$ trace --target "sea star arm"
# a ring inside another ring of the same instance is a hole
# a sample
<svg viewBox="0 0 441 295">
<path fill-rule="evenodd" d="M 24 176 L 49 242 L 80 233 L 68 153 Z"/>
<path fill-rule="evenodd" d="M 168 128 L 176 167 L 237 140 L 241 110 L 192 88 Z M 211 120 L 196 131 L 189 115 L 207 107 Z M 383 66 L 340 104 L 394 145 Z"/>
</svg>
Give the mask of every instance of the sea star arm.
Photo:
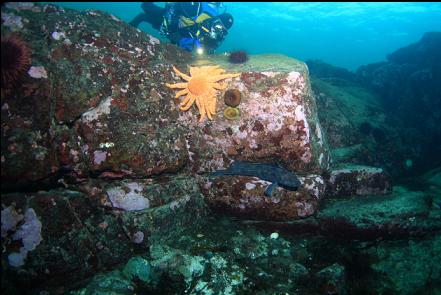
<svg viewBox="0 0 441 295">
<path fill-rule="evenodd" d="M 212 68 L 208 69 L 207 73 L 211 76 L 215 76 L 225 73 L 225 70 L 221 69 L 217 66 L 213 67 L 210 67 Z"/>
<path fill-rule="evenodd" d="M 226 84 L 222 83 L 223 84 L 217 83 L 212 83 L 212 87 L 218 90 L 224 90 L 227 86 Z"/>
<path fill-rule="evenodd" d="M 217 100 L 218 99 L 214 98 L 212 103 L 211 106 L 210 113 L 214 115 L 216 111 Z"/>
<path fill-rule="evenodd" d="M 198 97 L 196 99 L 196 104 L 199 110 L 200 116 L 199 122 L 202 122 L 204 119 L 206 115 L 205 112 L 204 106 L 202 104 L 203 100 Z"/>
<path fill-rule="evenodd" d="M 195 67 L 190 67 L 189 72 L 190 72 L 190 76 L 193 77 L 200 75 L 201 71 L 203 73 L 205 73 L 201 68 Z"/>
<path fill-rule="evenodd" d="M 184 105 L 185 104 L 181 104 L 180 109 L 184 111 L 188 110 L 192 105 L 194 102 L 196 98 L 193 96 L 191 96 L 189 101 Z"/>
<path fill-rule="evenodd" d="M 170 88 L 187 88 L 187 83 L 180 83 L 172 84 L 166 83 L 165 85 Z"/>
<path fill-rule="evenodd" d="M 215 114 L 217 100 L 216 98 L 216 94 L 213 90 L 212 92 L 209 96 L 209 99 L 207 99 L 207 113 L 211 113 L 209 114 L 213 115 Z"/>
<path fill-rule="evenodd" d="M 216 114 L 215 113 L 215 108 L 216 108 L 215 104 L 216 104 L 215 102 L 211 102 L 210 105 L 207 106 L 207 116 L 211 119 L 212 119 L 212 115 Z"/>
<path fill-rule="evenodd" d="M 192 97 L 189 93 L 183 100 L 181 103 L 181 106 L 184 106 L 188 104 L 191 99 L 191 97 Z"/>
<path fill-rule="evenodd" d="M 212 114 L 211 110 L 212 106 L 212 98 L 211 100 L 207 100 L 204 104 L 205 104 L 205 111 L 207 116 L 211 121 L 212 119 Z"/>
<path fill-rule="evenodd" d="M 236 73 L 238 74 L 227 74 L 219 75 L 212 77 L 211 76 L 208 80 L 211 82 L 216 82 L 224 79 L 237 77 L 240 76 L 240 73 Z"/>
<path fill-rule="evenodd" d="M 186 87 L 186 89 L 181 90 L 176 93 L 175 98 L 177 98 L 181 96 L 189 93 L 189 91 Z"/>
<path fill-rule="evenodd" d="M 175 67 L 173 65 L 173 69 L 176 74 L 184 79 L 184 80 L 188 81 L 192 78 L 191 77 L 181 72 Z"/>
</svg>

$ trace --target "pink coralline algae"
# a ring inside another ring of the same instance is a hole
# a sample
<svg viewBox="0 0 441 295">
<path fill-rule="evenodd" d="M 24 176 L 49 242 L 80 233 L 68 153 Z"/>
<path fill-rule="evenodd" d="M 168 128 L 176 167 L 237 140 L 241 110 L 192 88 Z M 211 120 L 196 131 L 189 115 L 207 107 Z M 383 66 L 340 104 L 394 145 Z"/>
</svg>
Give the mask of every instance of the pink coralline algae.
<svg viewBox="0 0 441 295">
<path fill-rule="evenodd" d="M 121 187 L 120 186 L 112 188 L 107 191 L 107 194 L 111 202 L 113 207 L 122 209 L 126 211 L 133 211 L 142 210 L 150 207 L 150 201 L 142 195 L 143 186 L 135 182 L 131 182 L 133 183 L 128 183 Z M 139 239 L 142 237 L 138 237 L 138 241 Z"/>
<path fill-rule="evenodd" d="M 33 78 L 39 79 L 42 78 L 48 78 L 47 73 L 44 67 L 42 66 L 33 66 L 29 69 L 28 74 Z"/>
<path fill-rule="evenodd" d="M 22 18 L 13 14 L 3 13 L 4 12 L 1 13 L 2 25 L 8 27 L 13 31 L 17 31 L 23 28 L 23 25 Z"/>
<path fill-rule="evenodd" d="M 11 266 L 15 267 L 19 267 L 24 265 L 28 252 L 33 250 L 39 245 L 42 240 L 41 233 L 42 225 L 35 212 L 32 208 L 28 208 L 25 213 L 24 216 L 25 223 L 20 226 L 17 230 L 12 236 L 13 240 L 20 240 L 23 245 L 19 250 L 19 252 L 14 252 L 8 255 L 8 261 Z"/>
<path fill-rule="evenodd" d="M 305 217 L 313 215 L 315 211 L 314 207 L 312 204 L 304 202 L 296 202 L 297 209 L 297 213 L 299 217 Z"/>
<path fill-rule="evenodd" d="M 93 160 L 95 165 L 99 165 L 106 160 L 107 154 L 107 152 L 101 151 L 94 151 L 94 158 Z"/>
<path fill-rule="evenodd" d="M 268 72 L 258 73 L 260 87 L 254 82 L 247 82 L 246 77 L 258 74 L 254 73 L 242 73 L 240 79 L 232 81 L 231 87 L 240 91 L 242 95 L 239 120 L 220 120 L 210 127 L 208 132 L 202 134 L 204 142 L 209 143 L 206 160 L 195 162 L 197 171 L 209 171 L 226 168 L 220 164 L 230 161 L 239 156 L 243 158 L 252 160 L 279 157 L 291 170 L 313 169 L 317 164 L 313 154 L 311 143 L 314 139 L 315 133 L 311 134 L 308 119 L 313 116 L 307 100 L 307 83 L 300 72 L 294 71 L 288 73 Z M 227 108 L 224 113 L 224 118 L 231 118 L 235 109 Z M 182 114 L 179 119 L 188 124 L 187 118 Z M 191 146 L 190 151 L 200 148 Z"/>
</svg>

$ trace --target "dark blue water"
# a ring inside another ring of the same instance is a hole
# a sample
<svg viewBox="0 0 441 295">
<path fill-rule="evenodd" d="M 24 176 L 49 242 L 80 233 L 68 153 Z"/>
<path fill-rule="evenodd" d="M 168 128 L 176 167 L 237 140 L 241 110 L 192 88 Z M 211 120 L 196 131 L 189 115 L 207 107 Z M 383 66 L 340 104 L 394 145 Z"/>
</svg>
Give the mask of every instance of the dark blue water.
<svg viewBox="0 0 441 295">
<path fill-rule="evenodd" d="M 387 54 L 399 48 L 418 41 L 425 31 L 441 31 L 441 3 L 366 3 L 358 2 L 342 3 L 310 2 L 292 3 L 253 3 L 239 2 L 237 3 L 223 3 L 227 11 L 233 15 L 235 21 L 225 42 L 217 51 L 220 52 L 238 49 L 244 49 L 252 54 L 263 53 L 280 53 L 303 60 L 312 59 L 320 59 L 337 66 L 345 67 L 352 70 L 361 65 L 384 60 Z M 97 2 L 81 3 L 59 2 L 61 6 L 78 9 L 97 9 L 109 12 L 128 22 L 141 11 L 140 3 L 101 3 Z M 157 37 L 161 36 L 148 25 L 144 23 L 139 28 Z M 163 1 L 156 4 L 163 6 Z"/>
</svg>

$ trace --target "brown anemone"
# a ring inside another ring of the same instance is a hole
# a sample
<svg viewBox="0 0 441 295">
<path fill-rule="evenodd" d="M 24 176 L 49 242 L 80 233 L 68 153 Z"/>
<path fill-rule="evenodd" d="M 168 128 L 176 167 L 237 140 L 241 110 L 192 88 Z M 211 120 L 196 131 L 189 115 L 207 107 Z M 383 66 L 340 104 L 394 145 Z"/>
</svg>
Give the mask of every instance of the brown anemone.
<svg viewBox="0 0 441 295">
<path fill-rule="evenodd" d="M 241 114 L 239 109 L 238 108 L 228 107 L 224 110 L 224 117 L 230 120 L 235 120 L 240 119 Z"/>
<path fill-rule="evenodd" d="M 239 90 L 235 89 L 230 89 L 226 91 L 224 95 L 224 100 L 225 104 L 231 107 L 236 107 L 240 104 L 241 100 L 241 93 Z"/>
</svg>

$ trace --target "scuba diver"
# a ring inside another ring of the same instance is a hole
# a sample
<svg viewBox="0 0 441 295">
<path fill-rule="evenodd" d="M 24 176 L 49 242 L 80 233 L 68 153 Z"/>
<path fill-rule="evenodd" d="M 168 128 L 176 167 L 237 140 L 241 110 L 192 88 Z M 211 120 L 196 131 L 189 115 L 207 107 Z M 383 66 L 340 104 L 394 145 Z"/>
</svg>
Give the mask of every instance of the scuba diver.
<svg viewBox="0 0 441 295">
<path fill-rule="evenodd" d="M 233 23 L 233 17 L 229 14 L 224 12 L 220 14 L 220 11 L 223 6 L 222 2 L 168 2 L 164 8 L 157 6 L 151 2 L 144 2 L 141 6 L 144 12 L 137 15 L 129 24 L 136 27 L 142 22 L 148 22 L 163 35 L 167 37 L 171 42 L 188 51 L 195 51 L 199 54 L 205 53 L 213 53 L 220 45 L 226 36 Z"/>
</svg>

